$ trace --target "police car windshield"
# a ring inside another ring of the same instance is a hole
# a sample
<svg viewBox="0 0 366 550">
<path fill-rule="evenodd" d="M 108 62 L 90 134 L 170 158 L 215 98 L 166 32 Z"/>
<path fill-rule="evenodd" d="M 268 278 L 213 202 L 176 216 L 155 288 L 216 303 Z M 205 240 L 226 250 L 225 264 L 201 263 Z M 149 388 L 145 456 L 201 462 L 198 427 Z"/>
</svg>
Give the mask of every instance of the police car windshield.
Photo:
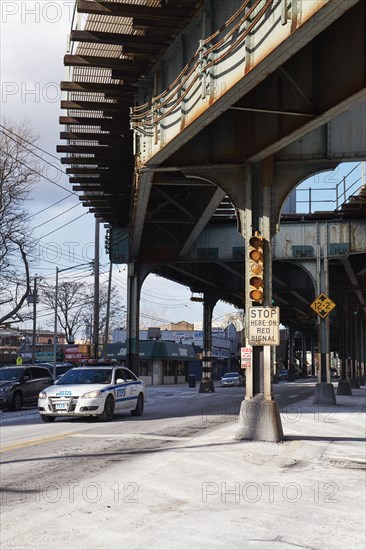
<svg viewBox="0 0 366 550">
<path fill-rule="evenodd" d="M 62 378 L 59 382 L 60 385 L 92 384 L 110 384 L 112 377 L 112 369 L 107 369 L 87 368 L 81 367 L 76 369 L 70 370 L 62 376 Z"/>
</svg>

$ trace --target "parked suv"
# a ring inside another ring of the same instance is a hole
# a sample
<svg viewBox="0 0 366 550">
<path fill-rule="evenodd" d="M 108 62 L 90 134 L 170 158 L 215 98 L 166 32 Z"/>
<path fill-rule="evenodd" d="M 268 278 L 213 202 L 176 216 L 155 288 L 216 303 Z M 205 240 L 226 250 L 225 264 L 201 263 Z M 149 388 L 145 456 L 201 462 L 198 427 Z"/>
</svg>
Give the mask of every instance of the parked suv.
<svg viewBox="0 0 366 550">
<path fill-rule="evenodd" d="M 75 365 L 71 363 L 56 363 L 56 375 L 55 380 L 57 380 L 61 378 L 61 376 L 70 370 L 75 367 Z M 54 364 L 52 363 L 40 363 L 39 366 L 42 366 L 47 368 L 50 372 L 53 377 L 54 369 Z"/>
<path fill-rule="evenodd" d="M 36 403 L 40 392 L 47 387 L 53 385 L 54 381 L 53 377 L 50 372 L 46 367 L 31 365 L 25 366 L 11 366 L 0 368 L 0 408 L 9 408 L 18 412 L 24 404 Z"/>
</svg>

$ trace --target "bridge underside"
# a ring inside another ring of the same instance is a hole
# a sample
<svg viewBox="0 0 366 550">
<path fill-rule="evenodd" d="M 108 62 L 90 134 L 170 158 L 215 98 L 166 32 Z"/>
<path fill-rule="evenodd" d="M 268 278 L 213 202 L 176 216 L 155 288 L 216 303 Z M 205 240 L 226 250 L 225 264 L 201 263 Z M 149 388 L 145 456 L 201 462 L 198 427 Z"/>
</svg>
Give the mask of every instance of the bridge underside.
<svg viewBox="0 0 366 550">
<path fill-rule="evenodd" d="M 264 184 L 271 186 L 271 233 L 278 231 L 281 211 L 285 199 L 301 180 L 317 172 L 334 168 L 341 161 L 360 160 L 366 158 L 366 75 L 365 70 L 366 48 L 364 37 L 366 10 L 364 1 L 339 2 L 339 12 L 326 24 L 315 24 L 312 39 L 299 42 L 295 34 L 287 40 L 286 46 L 271 52 L 232 88 L 213 87 L 215 97 L 206 97 L 209 108 L 197 114 L 189 125 L 182 124 L 178 135 L 166 143 L 133 174 L 132 136 L 128 125 L 129 111 L 135 87 L 151 83 L 168 63 L 163 54 L 174 40 L 183 40 L 179 34 L 193 17 L 202 18 L 203 2 L 166 2 L 153 20 L 141 21 L 142 8 L 134 4 L 79 1 L 79 11 L 105 17 L 105 10 L 114 5 L 113 16 L 121 19 L 121 27 L 108 37 L 91 21 L 85 35 L 74 33 L 71 38 L 80 43 L 78 56 L 66 56 L 65 62 L 74 66 L 74 87 L 70 88 L 73 100 L 62 105 L 70 111 L 61 121 L 69 126 L 62 137 L 69 140 L 69 145 L 58 148 L 69 155 L 63 162 L 72 166 L 68 169 L 86 207 L 111 228 L 128 228 L 129 251 L 124 261 L 148 265 L 152 272 L 187 286 L 195 292 L 213 292 L 222 299 L 240 308 L 244 307 L 244 244 L 235 261 L 220 261 L 209 256 L 192 261 L 188 254 L 207 225 L 240 223 L 237 210 L 245 210 L 244 179 L 249 169 L 255 184 L 252 189 L 254 203 L 260 203 Z M 281 322 L 315 329 L 316 320 L 308 307 L 315 297 L 314 283 L 295 264 L 274 261 L 273 270 L 273 293 L 275 303 L 281 307 Z M 339 296 L 346 296 L 351 309 L 364 304 L 365 281 L 364 255 L 351 255 L 347 263 L 340 260 L 329 263 L 330 288 Z M 329 218 L 352 219 L 366 217 L 366 195 L 361 194 L 356 204 L 347 204 L 336 213 L 328 214 Z M 168 19 L 178 10 L 180 26 L 172 30 Z M 80 64 L 93 68 L 88 76 L 78 68 Z M 115 48 L 104 55 L 105 43 Z M 102 74 L 98 67 L 108 68 L 110 75 Z M 89 94 L 97 94 L 98 102 L 83 101 L 95 97 Z"/>
<path fill-rule="evenodd" d="M 149 271 L 190 288 L 192 292 L 210 294 L 219 299 L 234 305 L 239 309 L 244 308 L 245 269 L 245 249 L 243 242 L 242 246 L 234 246 L 234 259 L 220 259 L 212 248 L 198 248 L 201 259 L 172 261 L 164 259 L 165 251 L 158 247 L 149 247 L 149 257 L 142 262 L 148 266 Z M 272 265 L 272 287 L 273 305 L 279 306 L 281 323 L 287 326 L 291 326 L 306 333 L 315 335 L 317 328 L 317 317 L 310 307 L 317 295 L 313 273 L 308 271 L 307 262 L 274 259 Z M 364 316 L 366 312 L 366 274 L 364 253 L 335 256 L 329 260 L 329 287 L 331 296 L 337 307 L 330 316 L 331 330 L 331 349 L 337 351 L 342 344 L 339 338 L 341 325 L 351 321 L 354 315 Z M 222 238 L 225 236 L 227 225 L 222 224 Z M 294 223 L 283 221 L 283 226 Z M 315 257 L 311 260 L 315 267 Z"/>
</svg>

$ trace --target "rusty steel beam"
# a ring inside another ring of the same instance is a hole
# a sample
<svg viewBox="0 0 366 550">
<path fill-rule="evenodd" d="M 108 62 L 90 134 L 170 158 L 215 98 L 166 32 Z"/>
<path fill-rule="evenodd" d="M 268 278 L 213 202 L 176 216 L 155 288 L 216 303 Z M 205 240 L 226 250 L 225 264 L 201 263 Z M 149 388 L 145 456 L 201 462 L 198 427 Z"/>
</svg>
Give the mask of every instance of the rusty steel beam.
<svg viewBox="0 0 366 550">
<path fill-rule="evenodd" d="M 109 84 L 97 82 L 74 82 L 62 81 L 60 84 L 61 91 L 81 92 L 86 93 L 100 93 L 117 94 L 123 96 L 136 92 L 135 88 L 130 86 L 126 86 L 123 84 Z"/>
<path fill-rule="evenodd" d="M 62 165 L 63 164 L 77 165 L 81 164 L 88 165 L 95 165 L 108 167 L 111 165 L 110 164 L 107 160 L 107 158 L 102 159 L 98 159 L 89 157 L 62 157 L 60 160 Z"/>
<path fill-rule="evenodd" d="M 66 54 L 64 57 L 64 66 L 85 66 L 125 70 L 138 75 L 146 68 L 144 64 L 136 64 L 133 60 L 108 57 Z"/>
<path fill-rule="evenodd" d="M 118 154 L 120 153 L 120 147 L 114 147 L 90 145 L 58 145 L 56 149 L 58 153 L 66 153 L 95 154 L 97 158 Z"/>
<path fill-rule="evenodd" d="M 59 116 L 59 124 L 78 126 L 100 126 L 102 130 L 114 131 L 118 132 L 123 125 L 129 125 L 129 115 L 124 112 L 115 112 L 109 116 L 114 118 L 98 117 L 68 116 Z"/>
<path fill-rule="evenodd" d="M 101 185 L 106 184 L 108 185 L 113 184 L 117 184 L 121 186 L 124 177 L 131 175 L 129 174 L 121 174 L 119 180 L 115 176 L 111 176 L 107 178 L 105 176 L 102 178 L 84 177 L 80 176 L 72 177 L 69 178 L 69 182 L 72 183 L 92 184 Z"/>
<path fill-rule="evenodd" d="M 140 46 L 144 48 L 153 48 L 158 52 L 164 46 L 164 41 L 161 36 L 157 37 L 146 35 L 138 35 L 114 33 L 98 31 L 72 30 L 71 33 L 71 40 L 75 42 L 88 43 L 96 43 L 126 46 Z M 165 45 L 166 45 L 170 42 L 167 38 Z"/>
<path fill-rule="evenodd" d="M 73 168 L 66 168 L 66 174 L 78 174 L 83 175 L 81 174 L 88 175 L 96 174 L 101 175 L 114 173 L 111 170 L 100 167 L 101 168 L 81 167 L 75 167 Z"/>
<path fill-rule="evenodd" d="M 131 199 L 130 198 L 130 195 L 125 193 L 126 192 L 122 192 L 115 187 L 102 187 L 104 188 L 96 187 L 92 187 L 80 185 L 74 185 L 73 184 L 72 189 L 77 192 L 87 192 L 85 193 L 96 191 L 101 192 L 107 196 L 118 196 L 119 198 L 123 198 L 127 200 Z"/>
<path fill-rule="evenodd" d="M 133 18 L 136 17 L 145 17 L 153 21 L 158 21 L 162 19 L 172 20 L 172 23 L 177 20 L 186 20 L 189 15 L 184 12 L 184 8 L 179 8 L 167 6 L 163 8 L 157 7 L 151 7 L 140 5 L 136 5 L 128 3 L 112 2 L 104 2 L 85 0 L 78 0 L 77 7 L 78 13 L 127 17 Z"/>
<path fill-rule="evenodd" d="M 157 23 L 152 24 L 151 20 L 147 18 L 133 18 L 133 28 L 136 30 L 147 30 L 152 28 L 156 31 L 164 33 L 169 30 L 173 33 L 174 32 L 174 28 L 176 21 L 169 19 L 161 20 Z"/>
<path fill-rule="evenodd" d="M 92 141 L 100 141 L 108 143 L 112 143 L 117 142 L 124 137 L 120 134 L 114 133 L 113 134 L 109 133 L 83 132 L 72 132 L 60 132 L 60 138 L 64 140 Z"/>
<path fill-rule="evenodd" d="M 61 109 L 65 109 L 78 110 L 76 109 L 85 110 L 100 111 L 109 112 L 125 110 L 126 112 L 126 106 L 131 104 L 131 100 L 123 99 L 124 105 L 120 99 L 118 103 L 112 103 L 93 101 L 75 101 L 61 100 Z"/>
</svg>

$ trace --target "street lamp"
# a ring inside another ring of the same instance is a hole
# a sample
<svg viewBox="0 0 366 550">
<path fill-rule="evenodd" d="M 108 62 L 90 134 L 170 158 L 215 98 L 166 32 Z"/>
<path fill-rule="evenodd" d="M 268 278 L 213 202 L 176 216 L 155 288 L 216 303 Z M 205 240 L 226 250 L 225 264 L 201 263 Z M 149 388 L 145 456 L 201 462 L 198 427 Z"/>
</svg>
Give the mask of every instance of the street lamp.
<svg viewBox="0 0 366 550">
<path fill-rule="evenodd" d="M 82 263 L 84 264 L 79 264 L 75 266 L 67 267 L 69 268 L 60 269 L 56 266 L 56 272 L 55 295 L 55 308 L 54 331 L 54 336 L 53 359 L 53 376 L 55 380 L 57 373 L 56 369 L 57 353 L 57 321 L 58 299 L 58 275 L 59 273 L 80 267 L 83 267 L 91 263 Z"/>
</svg>

